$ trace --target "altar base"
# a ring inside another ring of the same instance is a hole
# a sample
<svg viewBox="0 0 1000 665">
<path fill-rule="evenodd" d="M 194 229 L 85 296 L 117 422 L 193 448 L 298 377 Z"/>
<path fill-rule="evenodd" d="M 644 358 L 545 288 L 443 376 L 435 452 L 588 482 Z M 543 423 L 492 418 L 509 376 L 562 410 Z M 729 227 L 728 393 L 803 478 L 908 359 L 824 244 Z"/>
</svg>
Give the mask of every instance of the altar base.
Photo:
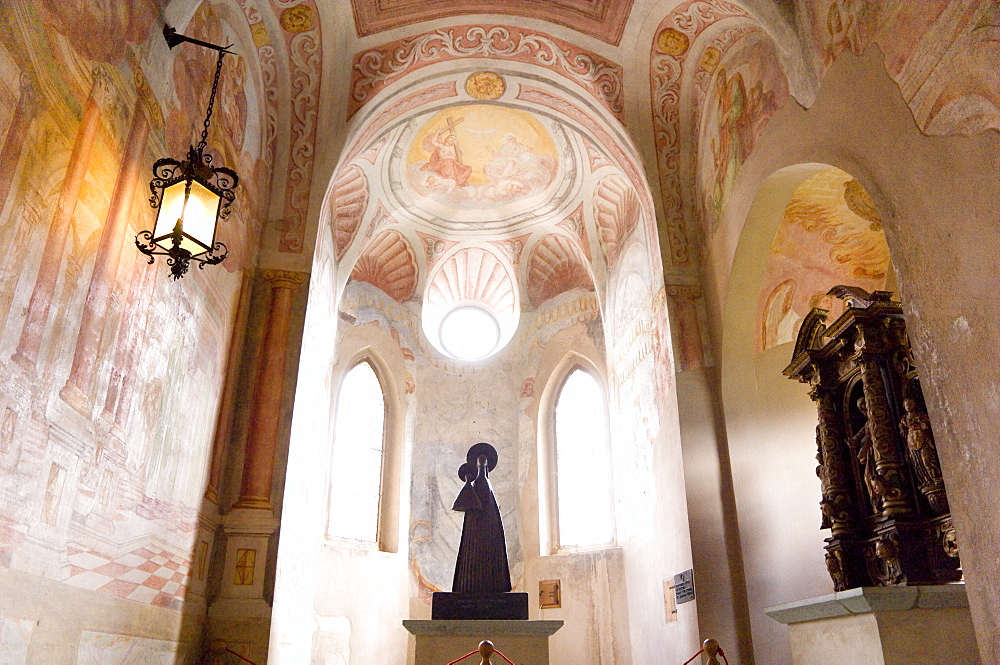
<svg viewBox="0 0 1000 665">
<path fill-rule="evenodd" d="M 767 608 L 764 613 L 789 627 L 793 665 L 942 665 L 979 665 L 980 660 L 964 584 L 950 584 L 937 586 L 864 587 Z"/>
<path fill-rule="evenodd" d="M 549 665 L 548 638 L 564 625 L 562 620 L 533 621 L 519 620 L 403 620 L 403 626 L 415 637 L 413 665 L 444 665 L 476 649 L 481 641 L 488 640 L 500 651 L 517 665 Z M 474 654 L 462 664 L 479 665 L 481 658 Z M 495 657 L 494 662 L 500 663 L 503 659 Z"/>
</svg>

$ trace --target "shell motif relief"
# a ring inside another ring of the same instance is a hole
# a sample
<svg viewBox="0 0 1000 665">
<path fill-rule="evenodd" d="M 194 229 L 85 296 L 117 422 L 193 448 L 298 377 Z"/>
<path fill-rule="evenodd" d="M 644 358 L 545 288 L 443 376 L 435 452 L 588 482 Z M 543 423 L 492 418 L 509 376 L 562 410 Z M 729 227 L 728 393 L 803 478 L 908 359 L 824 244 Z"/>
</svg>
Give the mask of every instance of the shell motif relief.
<svg viewBox="0 0 1000 665">
<path fill-rule="evenodd" d="M 352 164 L 342 171 L 336 178 L 333 184 L 333 193 L 331 203 L 334 221 L 334 235 L 336 256 L 338 260 L 342 257 L 354 239 L 366 211 L 369 197 L 368 181 L 361 169 Z"/>
<path fill-rule="evenodd" d="M 435 275 L 427 295 L 427 304 L 447 307 L 458 302 L 473 301 L 491 306 L 498 313 L 505 314 L 514 312 L 516 301 L 514 289 L 514 283 L 506 266 L 493 254 L 480 248 L 471 248 L 460 251 L 445 261 Z"/>
<path fill-rule="evenodd" d="M 415 253 L 406 239 L 396 230 L 386 230 L 374 238 L 359 258 L 351 273 L 353 279 L 374 285 L 398 302 L 402 302 L 412 297 L 416 288 L 418 271 Z"/>
<path fill-rule="evenodd" d="M 637 224 L 640 208 L 639 199 L 632 185 L 621 175 L 612 175 L 601 180 L 594 192 L 594 214 L 599 240 L 609 268 L 614 265 L 625 241 Z"/>
<path fill-rule="evenodd" d="M 529 260 L 527 294 L 533 306 L 538 307 L 547 300 L 566 291 L 576 288 L 594 288 L 590 274 L 573 241 L 565 236 L 556 234 L 551 234 L 542 238 L 532 250 Z"/>
</svg>

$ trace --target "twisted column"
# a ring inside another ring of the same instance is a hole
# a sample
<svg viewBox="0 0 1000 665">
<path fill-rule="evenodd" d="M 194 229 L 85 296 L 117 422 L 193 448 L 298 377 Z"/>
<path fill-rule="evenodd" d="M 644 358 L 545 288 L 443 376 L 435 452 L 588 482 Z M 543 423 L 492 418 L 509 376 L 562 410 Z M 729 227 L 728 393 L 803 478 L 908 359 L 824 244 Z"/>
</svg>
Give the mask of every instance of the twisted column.
<svg viewBox="0 0 1000 665">
<path fill-rule="evenodd" d="M 830 389 L 816 385 L 810 393 L 817 406 L 819 421 L 817 428 L 818 460 L 820 465 L 817 472 L 821 481 L 823 514 L 828 522 L 834 537 L 841 536 L 854 530 L 856 524 L 853 507 L 851 466 L 847 454 L 848 449 L 836 405 L 835 392 Z"/>
<path fill-rule="evenodd" d="M 882 514 L 888 516 L 908 514 L 913 510 L 906 496 L 902 459 L 896 444 L 895 424 L 890 416 L 886 385 L 883 379 L 880 365 L 877 359 L 867 354 L 863 354 L 859 361 L 862 378 L 865 403 L 868 414 L 868 427 L 871 436 L 875 467 L 875 472 L 882 483 L 883 493 L 881 498 Z"/>
</svg>

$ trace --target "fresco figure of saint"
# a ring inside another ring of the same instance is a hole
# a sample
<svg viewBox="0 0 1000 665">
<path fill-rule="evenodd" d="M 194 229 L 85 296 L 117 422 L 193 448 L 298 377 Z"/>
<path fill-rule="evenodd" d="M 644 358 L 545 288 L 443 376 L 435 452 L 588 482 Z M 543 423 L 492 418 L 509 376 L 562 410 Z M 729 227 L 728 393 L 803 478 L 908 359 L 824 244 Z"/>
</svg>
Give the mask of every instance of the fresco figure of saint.
<svg viewBox="0 0 1000 665">
<path fill-rule="evenodd" d="M 718 113 L 719 128 L 718 143 L 712 140 L 712 150 L 716 172 L 716 177 L 712 195 L 712 206 L 716 215 L 720 214 L 725 199 L 731 191 L 739 168 L 744 150 L 744 139 L 740 138 L 745 126 L 744 114 L 746 103 L 746 93 L 742 77 L 739 73 L 727 79 L 725 69 L 721 69 L 717 79 Z"/>
<path fill-rule="evenodd" d="M 427 163 L 421 166 L 420 170 L 427 171 L 444 180 L 454 181 L 454 185 L 458 187 L 466 186 L 473 169 L 462 162 L 462 151 L 454 132 L 450 127 L 427 136 L 424 143 L 424 149 L 431 153 Z"/>
</svg>

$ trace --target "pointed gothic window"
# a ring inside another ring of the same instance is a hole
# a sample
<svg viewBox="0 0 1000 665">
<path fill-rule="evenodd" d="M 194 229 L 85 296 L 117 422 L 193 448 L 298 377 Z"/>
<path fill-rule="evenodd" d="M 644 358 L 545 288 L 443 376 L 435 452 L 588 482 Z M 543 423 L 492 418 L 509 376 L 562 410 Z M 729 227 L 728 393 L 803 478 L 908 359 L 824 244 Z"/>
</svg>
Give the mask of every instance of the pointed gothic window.
<svg viewBox="0 0 1000 665">
<path fill-rule="evenodd" d="M 354 366 L 343 379 L 337 401 L 332 458 L 328 531 L 329 536 L 368 542 L 378 542 L 379 530 L 379 513 L 382 485 L 383 447 L 385 435 L 385 398 L 379 378 L 369 361 L 363 360 Z"/>
<path fill-rule="evenodd" d="M 556 399 L 555 410 L 555 447 L 556 497 L 558 521 L 558 543 L 561 548 L 584 547 L 611 544 L 614 540 L 610 445 L 606 402 L 601 385 L 593 374 L 578 367 L 570 372 L 563 384 Z"/>
</svg>

